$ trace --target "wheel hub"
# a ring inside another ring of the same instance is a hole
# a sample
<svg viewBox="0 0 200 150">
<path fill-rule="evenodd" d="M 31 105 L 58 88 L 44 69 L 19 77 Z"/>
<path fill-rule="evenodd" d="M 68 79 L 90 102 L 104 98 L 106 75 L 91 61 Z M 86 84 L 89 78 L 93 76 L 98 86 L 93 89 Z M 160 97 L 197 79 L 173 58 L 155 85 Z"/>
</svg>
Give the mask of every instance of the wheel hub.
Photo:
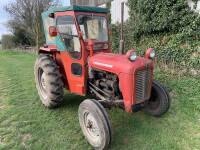
<svg viewBox="0 0 200 150">
<path fill-rule="evenodd" d="M 38 74 L 39 77 L 38 81 L 39 79 L 38 83 L 39 81 L 40 92 L 43 98 L 46 99 L 47 97 L 47 93 L 46 95 L 47 91 L 46 93 L 47 89 L 46 78 L 46 76 L 45 72 L 40 68 L 38 72 L 39 76 Z"/>
<path fill-rule="evenodd" d="M 44 90 L 45 88 L 46 90 L 46 83 L 45 79 L 46 75 L 43 71 L 41 78 L 41 84 Z"/>
<path fill-rule="evenodd" d="M 87 129 L 88 134 L 94 139 L 98 141 L 100 141 L 100 130 L 95 119 L 91 113 L 87 113 L 85 116 L 85 125 Z"/>
</svg>

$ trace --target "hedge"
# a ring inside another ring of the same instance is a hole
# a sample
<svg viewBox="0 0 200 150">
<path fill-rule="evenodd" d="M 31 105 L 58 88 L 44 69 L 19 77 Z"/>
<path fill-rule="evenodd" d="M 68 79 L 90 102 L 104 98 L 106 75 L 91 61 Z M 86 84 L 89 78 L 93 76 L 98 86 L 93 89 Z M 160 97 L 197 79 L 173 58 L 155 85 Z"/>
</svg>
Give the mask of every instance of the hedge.
<svg viewBox="0 0 200 150">
<path fill-rule="evenodd" d="M 125 49 L 128 50 L 132 48 L 136 48 L 140 54 L 143 54 L 148 47 L 152 47 L 156 49 L 158 56 L 158 60 L 163 61 L 167 63 L 173 63 L 179 66 L 190 68 L 200 69 L 200 15 L 189 8 L 186 0 L 173 0 L 169 1 L 159 0 L 129 0 L 128 5 L 130 9 L 130 18 L 125 24 Z M 112 33 L 113 49 L 118 51 L 119 43 L 119 38 L 120 24 L 112 25 Z"/>
</svg>

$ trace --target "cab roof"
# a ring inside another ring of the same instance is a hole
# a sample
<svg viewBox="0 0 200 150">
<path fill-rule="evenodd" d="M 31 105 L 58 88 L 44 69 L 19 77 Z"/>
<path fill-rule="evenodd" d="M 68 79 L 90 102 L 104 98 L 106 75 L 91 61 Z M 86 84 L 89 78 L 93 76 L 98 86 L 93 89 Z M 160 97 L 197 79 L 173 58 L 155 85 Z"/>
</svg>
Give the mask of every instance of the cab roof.
<svg viewBox="0 0 200 150">
<path fill-rule="evenodd" d="M 110 11 L 106 8 L 96 7 L 82 6 L 72 5 L 74 6 L 59 7 L 50 7 L 48 11 L 50 11 L 52 13 L 58 12 L 71 11 L 83 12 L 87 12 L 102 13 L 107 13 Z"/>
</svg>

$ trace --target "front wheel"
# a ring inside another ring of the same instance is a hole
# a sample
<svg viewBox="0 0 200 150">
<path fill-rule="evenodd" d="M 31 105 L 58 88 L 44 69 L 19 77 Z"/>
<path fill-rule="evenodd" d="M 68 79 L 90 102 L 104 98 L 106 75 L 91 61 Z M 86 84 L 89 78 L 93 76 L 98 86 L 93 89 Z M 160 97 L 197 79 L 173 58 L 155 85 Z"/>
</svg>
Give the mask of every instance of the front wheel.
<svg viewBox="0 0 200 150">
<path fill-rule="evenodd" d="M 111 127 L 109 119 L 106 111 L 103 107 L 98 101 L 92 100 L 87 99 L 80 104 L 78 113 L 79 115 L 79 122 L 84 135 L 85 136 L 87 140 L 94 149 L 100 150 L 104 150 L 108 149 L 109 146 L 111 141 Z"/>
<path fill-rule="evenodd" d="M 156 117 L 159 117 L 166 113 L 169 110 L 170 106 L 170 97 L 168 92 L 166 88 L 161 85 L 158 81 L 153 81 L 151 95 L 150 99 L 146 102 L 145 103 L 144 110 L 146 113 Z"/>
</svg>

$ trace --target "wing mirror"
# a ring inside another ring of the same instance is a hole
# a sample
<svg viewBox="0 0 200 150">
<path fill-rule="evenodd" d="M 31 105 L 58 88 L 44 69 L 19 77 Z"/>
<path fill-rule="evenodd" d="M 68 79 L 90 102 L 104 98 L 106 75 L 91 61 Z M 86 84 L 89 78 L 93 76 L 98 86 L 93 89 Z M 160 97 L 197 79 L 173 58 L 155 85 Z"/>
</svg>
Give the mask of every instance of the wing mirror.
<svg viewBox="0 0 200 150">
<path fill-rule="evenodd" d="M 57 28 L 54 26 L 50 26 L 49 29 L 49 35 L 53 37 L 57 36 Z"/>
</svg>

